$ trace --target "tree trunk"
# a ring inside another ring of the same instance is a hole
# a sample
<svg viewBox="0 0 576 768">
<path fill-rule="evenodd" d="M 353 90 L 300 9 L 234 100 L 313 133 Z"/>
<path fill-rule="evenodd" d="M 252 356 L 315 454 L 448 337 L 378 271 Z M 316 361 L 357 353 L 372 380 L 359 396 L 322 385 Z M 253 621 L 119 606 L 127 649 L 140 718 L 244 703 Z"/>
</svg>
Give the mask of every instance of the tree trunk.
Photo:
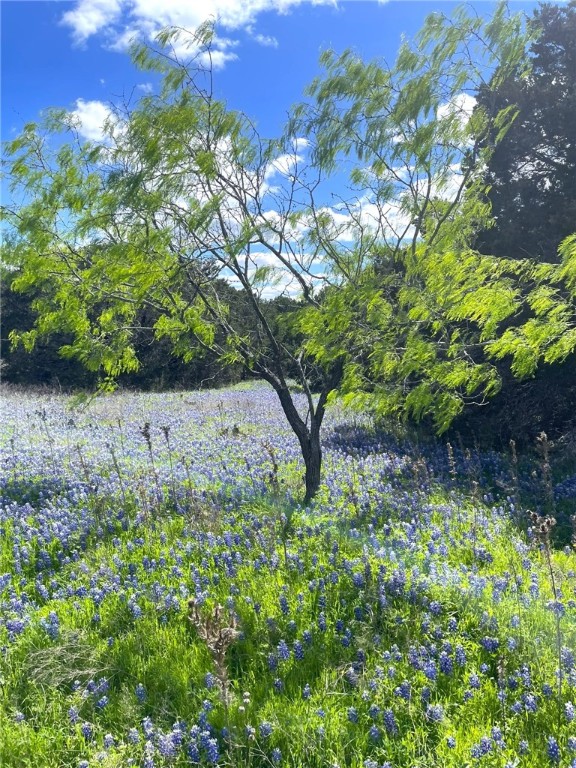
<svg viewBox="0 0 576 768">
<path fill-rule="evenodd" d="M 321 396 L 315 411 L 309 414 L 310 424 L 308 425 L 300 416 L 295 406 L 291 395 L 288 389 L 284 387 L 277 387 L 276 391 L 287 419 L 298 439 L 305 466 L 305 491 L 304 504 L 309 504 L 319 489 L 321 476 L 322 455 L 320 439 L 320 429 L 324 413 L 325 395 Z"/>
<path fill-rule="evenodd" d="M 305 464 L 305 491 L 304 504 L 307 505 L 312 501 L 318 490 L 320 485 L 322 460 L 322 455 L 319 432 L 319 429 L 312 429 L 308 436 L 307 445 L 302 447 L 302 452 Z"/>
</svg>

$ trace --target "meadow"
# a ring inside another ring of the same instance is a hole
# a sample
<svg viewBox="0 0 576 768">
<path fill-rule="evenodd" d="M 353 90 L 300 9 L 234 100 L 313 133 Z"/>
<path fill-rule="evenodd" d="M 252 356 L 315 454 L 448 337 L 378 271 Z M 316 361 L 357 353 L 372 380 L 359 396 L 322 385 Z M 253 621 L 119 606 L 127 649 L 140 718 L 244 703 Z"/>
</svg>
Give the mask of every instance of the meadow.
<svg viewBox="0 0 576 768">
<path fill-rule="evenodd" d="M 439 442 L 421 445 L 376 430 L 368 417 L 332 407 L 323 436 L 325 478 L 312 506 L 301 506 L 303 469 L 296 442 L 270 389 L 256 388 L 165 394 L 113 394 L 82 404 L 64 396 L 5 391 L 0 435 L 2 470 L 0 497 L 0 767 L 207 766 L 321 768 L 532 768 L 576 766 L 576 555 L 570 546 L 552 547 L 552 512 L 569 509 L 576 496 L 574 475 L 554 479 L 545 464 L 540 477 L 494 453 L 471 452 Z"/>
</svg>

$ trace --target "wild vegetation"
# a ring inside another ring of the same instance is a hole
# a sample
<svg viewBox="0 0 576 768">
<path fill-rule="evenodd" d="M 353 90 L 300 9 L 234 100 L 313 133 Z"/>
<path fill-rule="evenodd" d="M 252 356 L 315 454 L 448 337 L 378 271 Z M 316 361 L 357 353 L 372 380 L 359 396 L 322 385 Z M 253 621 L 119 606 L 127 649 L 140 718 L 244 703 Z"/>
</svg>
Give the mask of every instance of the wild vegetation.
<svg viewBox="0 0 576 768">
<path fill-rule="evenodd" d="M 395 66 L 362 62 L 353 52 L 323 54 L 323 73 L 310 87 L 279 140 L 263 139 L 250 119 L 216 99 L 208 61 L 215 27 L 163 30 L 154 49 L 136 45 L 133 61 L 158 75 L 158 90 L 132 104 L 117 104 L 102 143 L 82 143 L 69 113 L 56 109 L 5 147 L 12 198 L 3 208 L 2 285 L 13 349 L 7 356 L 8 374 L 21 383 L 55 379 L 86 391 L 73 397 L 5 388 L 0 429 L 0 765 L 40 767 L 215 765 L 368 768 L 576 768 L 575 440 L 576 240 L 573 223 L 574 121 L 553 118 L 555 103 L 573 104 L 576 4 L 560 8 L 543 7 L 529 22 L 501 6 L 488 21 L 458 9 L 450 19 L 433 13 L 414 43 L 403 43 Z M 118 381 L 133 387 L 184 390 L 160 394 L 112 393 Z M 531 227 L 526 243 L 513 225 L 515 205 Z M 330 197 L 331 185 L 345 173 L 351 197 Z M 191 391 L 208 383 L 234 388 Z M 551 206 L 559 226 L 549 232 Z"/>
<path fill-rule="evenodd" d="M 304 470 L 297 442 L 277 410 L 273 390 L 260 388 L 165 395 L 111 394 L 81 407 L 64 397 L 7 392 L 2 434 L 5 472 L 1 490 L 0 763 L 4 766 L 167 766 L 186 765 L 371 767 L 570 766 L 576 758 L 575 554 L 551 549 L 551 513 L 575 495 L 575 471 L 555 478 L 541 459 L 527 488 L 512 458 L 461 451 L 457 446 L 417 445 L 374 430 L 370 419 L 333 408 L 324 433 L 325 477 L 312 507 L 300 506 Z M 530 495 L 540 513 L 531 517 L 518 500 Z"/>
</svg>

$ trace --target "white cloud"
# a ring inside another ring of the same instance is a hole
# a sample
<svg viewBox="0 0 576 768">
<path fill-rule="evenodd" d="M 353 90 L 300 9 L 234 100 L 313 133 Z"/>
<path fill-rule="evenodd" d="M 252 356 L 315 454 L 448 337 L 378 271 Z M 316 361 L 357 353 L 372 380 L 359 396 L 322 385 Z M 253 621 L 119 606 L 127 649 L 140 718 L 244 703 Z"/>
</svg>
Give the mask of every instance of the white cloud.
<svg viewBox="0 0 576 768">
<path fill-rule="evenodd" d="M 126 52 L 134 42 L 138 40 L 142 36 L 143 32 L 141 28 L 131 25 L 129 25 L 120 31 L 108 31 L 108 42 L 107 47 L 111 50 L 121 52 Z M 149 36 L 149 37 L 153 37 L 153 29 Z"/>
<path fill-rule="evenodd" d="M 142 83 L 137 85 L 136 88 L 146 94 L 150 94 L 153 90 L 153 85 L 149 82 L 145 82 L 147 83 Z"/>
<path fill-rule="evenodd" d="M 256 42 L 263 46 L 267 47 L 271 47 L 278 48 L 278 41 L 275 37 L 261 34 L 256 34 L 253 38 Z"/>
<path fill-rule="evenodd" d="M 277 47 L 277 40 L 273 37 L 258 33 L 253 26 L 259 14 L 265 12 L 288 13 L 291 8 L 306 3 L 336 5 L 336 0 L 76 0 L 75 7 L 63 15 L 62 23 L 71 28 L 75 41 L 82 43 L 95 34 L 104 33 L 111 49 L 124 50 L 135 37 L 151 40 L 161 28 L 172 25 L 193 31 L 210 18 L 217 20 L 219 27 L 231 30 L 245 30 L 261 45 Z M 237 57 L 227 50 L 232 42 L 217 39 L 213 43 L 214 63 L 218 68 Z"/>
<path fill-rule="evenodd" d="M 305 137 L 296 137 L 292 140 L 294 149 L 296 153 L 302 152 L 305 149 L 310 145 L 310 141 Z"/>
<path fill-rule="evenodd" d="M 452 101 L 440 105 L 437 111 L 437 115 L 438 119 L 445 119 L 452 116 L 457 116 L 464 127 L 470 118 L 476 103 L 476 99 L 471 95 L 463 92 L 456 95 Z"/>
<path fill-rule="evenodd" d="M 65 13 L 62 18 L 62 23 L 72 28 L 75 40 L 80 43 L 84 42 L 91 36 L 119 19 L 122 10 L 123 0 L 79 0 L 74 9 Z"/>
<path fill-rule="evenodd" d="M 80 97 L 76 102 L 76 108 L 70 113 L 78 129 L 79 134 L 84 138 L 88 140 L 97 142 L 102 141 L 105 137 L 104 127 L 106 122 L 110 119 L 112 114 L 110 108 L 103 102 L 96 100 L 86 101 Z"/>
<path fill-rule="evenodd" d="M 209 67 L 214 70 L 223 69 L 227 62 L 232 61 L 238 58 L 235 53 L 230 53 L 224 50 L 219 50 L 215 49 L 210 51 L 210 53 L 204 52 L 199 58 L 199 62 L 202 66 Z"/>
</svg>

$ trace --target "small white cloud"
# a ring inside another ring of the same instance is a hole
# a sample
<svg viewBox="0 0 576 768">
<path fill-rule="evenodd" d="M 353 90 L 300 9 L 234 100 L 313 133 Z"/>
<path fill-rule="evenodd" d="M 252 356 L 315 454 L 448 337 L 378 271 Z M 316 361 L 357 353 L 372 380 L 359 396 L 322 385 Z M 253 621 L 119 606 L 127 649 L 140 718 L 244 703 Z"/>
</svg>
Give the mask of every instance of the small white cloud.
<svg viewBox="0 0 576 768">
<path fill-rule="evenodd" d="M 206 52 L 201 55 L 198 60 L 201 65 L 205 67 L 209 67 L 214 70 L 218 70 L 223 69 L 227 62 L 235 60 L 239 57 L 235 53 L 231 53 L 221 50 L 211 50 L 210 53 Z"/>
<path fill-rule="evenodd" d="M 120 18 L 122 7 L 122 0 L 79 0 L 74 9 L 66 12 L 62 17 L 62 23 L 72 28 L 75 41 L 82 44 L 91 36 L 99 32 Z"/>
<path fill-rule="evenodd" d="M 257 34 L 252 37 L 257 43 L 263 46 L 277 48 L 278 46 L 278 41 L 275 37 L 261 34 Z"/>
<path fill-rule="evenodd" d="M 293 144 L 295 152 L 301 152 L 309 146 L 310 144 L 309 140 L 305 137 L 295 137 L 293 140 Z"/>
<path fill-rule="evenodd" d="M 464 127 L 471 116 L 476 104 L 476 99 L 471 95 L 463 92 L 456 95 L 452 101 L 440 105 L 437 111 L 437 115 L 438 119 L 445 119 L 454 116 L 458 117 Z"/>
<path fill-rule="evenodd" d="M 137 85 L 136 88 L 146 94 L 150 94 L 153 90 L 153 85 L 149 82 L 145 82 L 147 83 L 142 83 Z"/>
<path fill-rule="evenodd" d="M 130 25 L 120 32 L 113 31 L 109 31 L 107 36 L 109 41 L 106 46 L 110 50 L 117 52 L 125 53 L 130 49 L 131 45 L 142 37 L 142 30 L 134 26 Z M 150 37 L 154 36 L 152 33 Z"/>
<path fill-rule="evenodd" d="M 103 141 L 105 137 L 104 127 L 106 122 L 110 119 L 112 113 L 109 107 L 101 101 L 94 100 L 86 101 L 80 98 L 76 102 L 76 108 L 70 113 L 76 124 L 80 135 L 87 140 L 96 142 Z"/>
</svg>

